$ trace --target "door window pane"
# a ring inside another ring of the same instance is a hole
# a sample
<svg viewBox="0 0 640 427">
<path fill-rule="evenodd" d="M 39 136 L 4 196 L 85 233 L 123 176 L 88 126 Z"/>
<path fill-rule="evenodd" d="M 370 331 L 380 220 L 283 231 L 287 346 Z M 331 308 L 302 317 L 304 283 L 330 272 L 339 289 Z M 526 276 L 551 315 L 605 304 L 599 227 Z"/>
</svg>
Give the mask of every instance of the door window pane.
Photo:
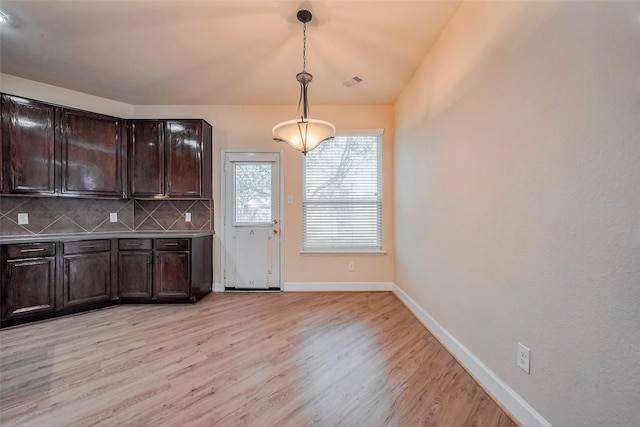
<svg viewBox="0 0 640 427">
<path fill-rule="evenodd" d="M 234 187 L 235 191 L 234 224 L 246 223 L 251 224 L 272 222 L 272 167 L 271 163 L 234 163 Z"/>
</svg>

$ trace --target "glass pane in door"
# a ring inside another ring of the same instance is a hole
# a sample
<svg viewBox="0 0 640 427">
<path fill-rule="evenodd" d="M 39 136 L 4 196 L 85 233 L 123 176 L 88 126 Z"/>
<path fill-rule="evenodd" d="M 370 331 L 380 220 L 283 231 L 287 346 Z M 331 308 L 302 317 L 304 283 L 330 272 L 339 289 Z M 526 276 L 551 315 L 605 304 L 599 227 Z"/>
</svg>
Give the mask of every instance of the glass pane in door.
<svg viewBox="0 0 640 427">
<path fill-rule="evenodd" d="M 271 224 L 272 220 L 272 163 L 234 163 L 234 200 L 233 219 L 234 225 L 249 224 Z"/>
</svg>

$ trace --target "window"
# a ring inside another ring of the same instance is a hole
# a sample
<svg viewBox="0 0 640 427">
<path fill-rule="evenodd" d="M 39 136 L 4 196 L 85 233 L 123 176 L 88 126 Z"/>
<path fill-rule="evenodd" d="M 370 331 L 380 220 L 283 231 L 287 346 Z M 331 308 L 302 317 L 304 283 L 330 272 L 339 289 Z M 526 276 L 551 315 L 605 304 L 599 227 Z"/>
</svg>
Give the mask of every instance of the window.
<svg viewBox="0 0 640 427">
<path fill-rule="evenodd" d="M 381 174 L 381 137 L 379 133 L 374 135 L 338 135 L 333 139 L 324 142 L 304 157 L 303 212 L 303 251 L 378 251 L 382 249 L 382 219 Z"/>
<path fill-rule="evenodd" d="M 234 225 L 241 224 L 249 224 L 272 223 L 272 163 L 234 163 L 234 183 L 235 201 L 233 215 L 233 221 Z"/>
</svg>

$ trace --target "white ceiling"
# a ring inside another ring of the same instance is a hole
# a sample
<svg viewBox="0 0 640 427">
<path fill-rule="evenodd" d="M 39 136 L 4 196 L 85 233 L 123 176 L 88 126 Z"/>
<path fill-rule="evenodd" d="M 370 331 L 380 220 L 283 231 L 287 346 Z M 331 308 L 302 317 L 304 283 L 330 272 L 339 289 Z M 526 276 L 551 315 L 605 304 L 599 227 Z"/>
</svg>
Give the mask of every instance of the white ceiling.
<svg viewBox="0 0 640 427">
<path fill-rule="evenodd" d="M 307 71 L 315 76 L 308 92 L 311 104 L 392 104 L 459 5 L 459 0 L 431 1 L 383 1 L 355 0 L 296 1 L 238 0 L 227 1 L 139 0 L 1 0 L 0 9 L 11 19 L 0 27 L 0 72 L 136 105 L 260 105 L 297 103 L 299 91 L 295 76 L 302 68 L 302 25 L 296 18 L 297 10 L 308 9 L 315 15 L 307 29 Z M 365 81 L 353 87 L 346 87 L 342 83 L 357 75 Z"/>
</svg>

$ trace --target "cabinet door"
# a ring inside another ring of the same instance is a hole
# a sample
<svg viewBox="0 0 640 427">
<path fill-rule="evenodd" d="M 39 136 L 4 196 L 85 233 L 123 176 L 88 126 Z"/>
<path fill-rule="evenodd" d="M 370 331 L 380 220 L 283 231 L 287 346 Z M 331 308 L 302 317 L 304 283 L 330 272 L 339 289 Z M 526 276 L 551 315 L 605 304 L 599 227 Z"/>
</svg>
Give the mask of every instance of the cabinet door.
<svg viewBox="0 0 640 427">
<path fill-rule="evenodd" d="M 55 194 L 55 132 L 54 127 L 55 107 L 50 105 L 22 98 L 2 94 L 2 146 L 1 150 L 2 166 L 2 190 L 6 193 L 45 194 Z"/>
<path fill-rule="evenodd" d="M 170 298 L 189 297 L 190 285 L 190 252 L 186 251 L 179 252 L 163 251 L 156 251 L 156 267 L 154 296 L 157 298 Z"/>
<path fill-rule="evenodd" d="M 76 110 L 58 109 L 58 130 L 62 145 L 62 194 L 85 195 L 109 197 L 123 197 L 121 148 L 122 126 L 122 119 Z"/>
<path fill-rule="evenodd" d="M 55 306 L 55 282 L 56 260 L 55 256 L 36 258 L 8 260 L 5 265 L 2 292 L 3 297 L 1 318 L 9 318 L 23 316 L 41 312 L 53 311 Z"/>
<path fill-rule="evenodd" d="M 130 195 L 134 197 L 148 197 L 164 195 L 164 122 L 157 120 L 146 120 L 142 121 L 129 121 L 128 152 Z"/>
<path fill-rule="evenodd" d="M 152 298 L 152 251 L 123 251 L 119 253 L 119 296 L 122 298 Z"/>
<path fill-rule="evenodd" d="M 94 253 L 64 255 L 63 261 L 64 265 L 64 306 L 110 300 L 111 282 L 111 257 L 110 252 L 96 252 Z"/>
<path fill-rule="evenodd" d="M 170 197 L 178 197 L 199 198 L 203 197 L 203 149 L 201 132 L 202 128 L 202 121 L 194 120 L 185 120 L 183 121 L 167 121 L 165 127 L 166 178 L 167 184 L 166 194 Z"/>
</svg>

